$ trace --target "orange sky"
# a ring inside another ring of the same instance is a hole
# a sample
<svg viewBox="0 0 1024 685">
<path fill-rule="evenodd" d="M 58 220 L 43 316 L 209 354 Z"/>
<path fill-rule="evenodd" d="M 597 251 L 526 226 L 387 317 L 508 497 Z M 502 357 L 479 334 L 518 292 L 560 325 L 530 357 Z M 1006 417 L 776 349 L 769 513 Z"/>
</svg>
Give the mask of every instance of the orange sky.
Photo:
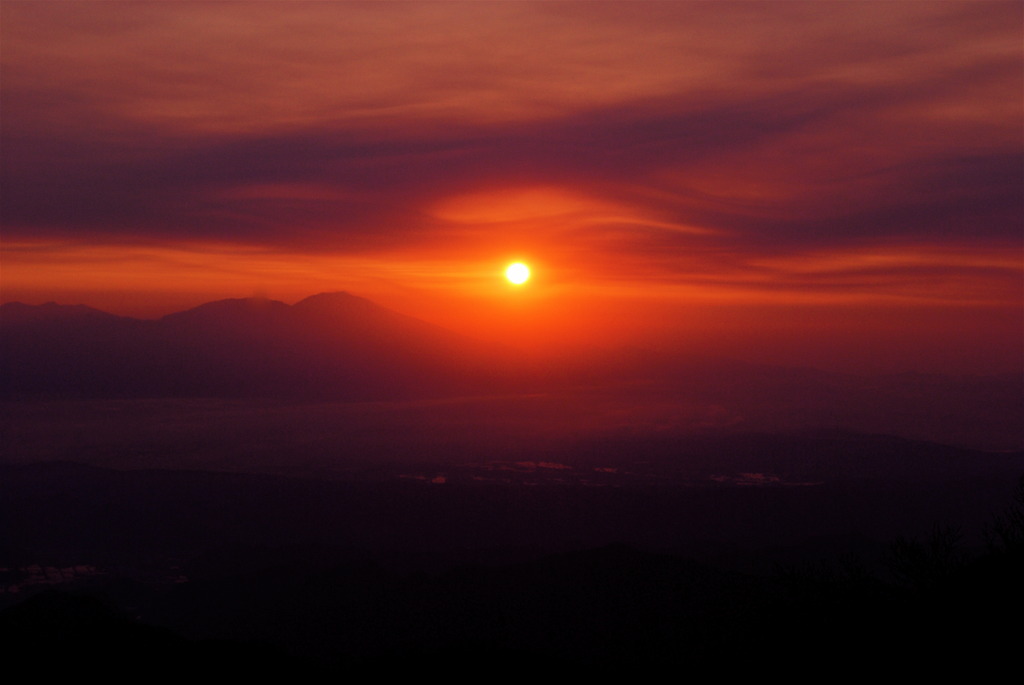
<svg viewBox="0 0 1024 685">
<path fill-rule="evenodd" d="M 5 2 L 2 17 L 2 300 L 84 302 L 120 314 L 153 317 L 218 298 L 262 295 L 290 302 L 321 291 L 346 290 L 463 332 L 532 347 L 627 344 L 735 354 L 765 361 L 851 369 L 991 371 L 1019 369 L 1024 361 L 1024 284 L 1021 231 L 1024 214 L 1024 5 L 992 2 L 795 2 L 181 3 Z M 532 264 L 536 278 L 520 289 L 500 279 L 504 266 L 517 258 Z"/>
</svg>

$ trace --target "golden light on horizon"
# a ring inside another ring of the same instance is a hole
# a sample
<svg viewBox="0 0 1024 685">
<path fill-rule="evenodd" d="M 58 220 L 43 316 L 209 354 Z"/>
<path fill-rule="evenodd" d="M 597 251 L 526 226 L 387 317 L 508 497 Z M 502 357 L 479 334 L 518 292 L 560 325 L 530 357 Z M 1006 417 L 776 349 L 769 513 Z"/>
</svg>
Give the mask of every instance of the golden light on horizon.
<svg viewBox="0 0 1024 685">
<path fill-rule="evenodd" d="M 508 266 L 505 272 L 506 279 L 516 285 L 520 285 L 526 282 L 530 277 L 530 270 L 528 266 L 520 262 L 516 262 Z"/>
</svg>

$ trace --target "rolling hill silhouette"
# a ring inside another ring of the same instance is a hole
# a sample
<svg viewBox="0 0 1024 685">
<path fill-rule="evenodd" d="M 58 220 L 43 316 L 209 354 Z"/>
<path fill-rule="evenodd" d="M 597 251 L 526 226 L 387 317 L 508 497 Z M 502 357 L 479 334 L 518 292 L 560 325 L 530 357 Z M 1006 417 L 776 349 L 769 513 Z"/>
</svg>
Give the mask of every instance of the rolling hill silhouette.
<svg viewBox="0 0 1024 685">
<path fill-rule="evenodd" d="M 772 367 L 727 359 L 637 350 L 620 350 L 540 363 L 497 345 L 477 341 L 344 292 L 316 294 L 293 305 L 260 298 L 219 300 L 152 321 L 121 317 L 84 306 L 4 304 L 0 309 L 0 399 L 61 398 L 264 398 L 276 400 L 368 401 L 536 393 L 561 396 L 554 413 L 574 405 L 594 423 L 601 411 L 586 409 L 600 396 L 632 413 L 640 406 L 678 415 L 681 407 L 695 407 L 714 424 L 757 430 L 836 428 L 891 434 L 988 449 L 1019 450 L 1024 443 L 1019 417 L 1024 409 L 1022 377 L 1017 373 L 978 377 L 919 374 L 856 376 L 812 369 Z"/>
<path fill-rule="evenodd" d="M 314 295 L 292 306 L 269 299 L 226 299 L 149 321 L 116 316 L 83 306 L 5 304 L 0 309 L 3 393 L 8 397 L 31 395 L 80 396 L 119 396 L 320 397 L 336 399 L 382 399 L 435 396 L 497 388 L 514 376 L 506 372 L 517 365 L 513 355 L 343 292 Z"/>
</svg>

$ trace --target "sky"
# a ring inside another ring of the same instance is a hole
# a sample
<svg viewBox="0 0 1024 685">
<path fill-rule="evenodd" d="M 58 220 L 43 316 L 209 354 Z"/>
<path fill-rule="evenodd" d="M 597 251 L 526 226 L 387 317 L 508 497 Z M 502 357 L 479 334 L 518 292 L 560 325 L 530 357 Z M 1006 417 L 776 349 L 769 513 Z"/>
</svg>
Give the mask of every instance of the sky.
<svg viewBox="0 0 1024 685">
<path fill-rule="evenodd" d="M 1003 372 L 1024 367 L 1024 5 L 1018 2 L 889 1 L 603 2 L 45 2 L 6 0 L 0 6 L 0 273 L 3 301 L 84 303 L 118 314 L 152 318 L 219 298 L 262 296 L 292 302 L 318 292 L 344 290 L 481 339 L 502 341 L 537 351 L 628 345 L 850 371 Z M 533 279 L 518 287 L 501 278 L 506 265 L 518 259 L 532 266 Z"/>
</svg>

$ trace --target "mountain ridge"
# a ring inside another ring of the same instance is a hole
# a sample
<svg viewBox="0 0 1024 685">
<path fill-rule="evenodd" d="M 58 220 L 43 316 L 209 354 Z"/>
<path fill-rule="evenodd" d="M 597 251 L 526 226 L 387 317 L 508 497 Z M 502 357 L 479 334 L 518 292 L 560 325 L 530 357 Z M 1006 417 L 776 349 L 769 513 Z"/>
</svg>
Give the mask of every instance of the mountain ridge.
<svg viewBox="0 0 1024 685">
<path fill-rule="evenodd" d="M 963 377 L 938 374 L 852 375 L 814 369 L 766 366 L 735 360 L 633 350 L 540 363 L 493 344 L 480 342 L 422 320 L 392 311 L 348 292 L 315 294 L 292 305 L 264 298 L 221 299 L 153 320 L 121 317 L 82 305 L 8 303 L 0 306 L 0 399 L 181 398 L 261 398 L 277 400 L 376 401 L 532 393 L 619 408 L 608 420 L 658 415 L 657 422 L 725 422 L 752 429 L 845 428 L 1004 451 L 1024 448 L 1024 379 L 1018 374 Z"/>
<path fill-rule="evenodd" d="M 0 376 L 4 395 L 141 396 L 303 396 L 345 399 L 377 399 L 442 395 L 508 379 L 495 377 L 494 369 L 508 368 L 510 355 L 416 318 L 405 316 L 347 292 L 317 294 L 292 305 L 264 298 L 221 299 L 153 320 L 120 317 L 81 305 L 5 303 L 0 308 L 2 362 Z"/>
</svg>

